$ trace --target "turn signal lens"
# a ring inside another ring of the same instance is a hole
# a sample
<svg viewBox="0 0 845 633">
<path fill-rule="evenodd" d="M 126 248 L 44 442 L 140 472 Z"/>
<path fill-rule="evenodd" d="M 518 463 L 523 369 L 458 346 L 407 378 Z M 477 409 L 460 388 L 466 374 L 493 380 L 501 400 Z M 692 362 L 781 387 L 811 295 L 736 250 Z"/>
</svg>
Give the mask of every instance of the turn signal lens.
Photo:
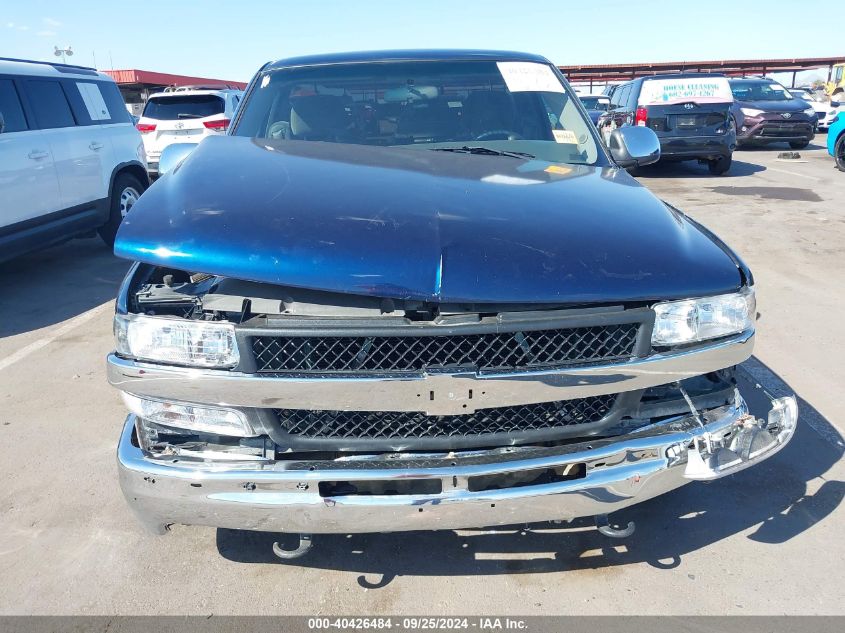
<svg viewBox="0 0 845 633">
<path fill-rule="evenodd" d="M 247 437 L 256 435 L 242 412 L 232 409 L 166 402 L 143 398 L 124 392 L 122 392 L 123 400 L 129 410 L 141 419 L 164 426 L 229 436 Z"/>
</svg>

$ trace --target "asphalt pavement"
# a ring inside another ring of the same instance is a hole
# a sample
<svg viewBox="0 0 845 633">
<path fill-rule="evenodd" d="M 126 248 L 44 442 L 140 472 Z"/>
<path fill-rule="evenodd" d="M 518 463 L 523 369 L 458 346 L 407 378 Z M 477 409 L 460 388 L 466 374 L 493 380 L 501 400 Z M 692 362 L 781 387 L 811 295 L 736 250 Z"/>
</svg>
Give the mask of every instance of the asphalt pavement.
<svg viewBox="0 0 845 633">
<path fill-rule="evenodd" d="M 624 518 L 638 524 L 634 536 L 618 541 L 601 536 L 587 521 L 563 529 L 552 525 L 452 532 L 319 536 L 309 557 L 286 564 L 272 556 L 270 534 L 176 526 L 166 537 L 149 536 L 134 520 L 122 498 L 116 478 L 115 447 L 126 412 L 117 393 L 106 383 L 104 357 L 112 348 L 111 319 L 113 299 L 128 263 L 114 257 L 97 239 L 78 240 L 0 265 L 0 614 L 572 614 L 844 614 L 845 546 L 842 387 L 845 382 L 845 274 L 845 174 L 836 171 L 819 138 L 798 160 L 779 160 L 774 149 L 737 151 L 730 174 L 714 178 L 699 164 L 657 165 L 637 175 L 643 184 L 711 229 L 739 252 L 756 274 L 759 316 L 756 355 L 742 367 L 741 389 L 760 416 L 767 408 L 760 386 L 776 394 L 798 394 L 801 426 L 791 444 L 772 459 L 724 480 L 693 484 L 631 509 Z"/>
</svg>

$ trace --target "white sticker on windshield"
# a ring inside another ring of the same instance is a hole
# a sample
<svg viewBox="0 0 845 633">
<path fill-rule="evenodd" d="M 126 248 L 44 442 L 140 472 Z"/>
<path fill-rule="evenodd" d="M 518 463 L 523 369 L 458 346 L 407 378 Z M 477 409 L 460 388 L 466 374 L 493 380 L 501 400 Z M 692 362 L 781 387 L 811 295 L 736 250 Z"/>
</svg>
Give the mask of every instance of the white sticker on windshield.
<svg viewBox="0 0 845 633">
<path fill-rule="evenodd" d="M 783 91 L 785 90 L 784 87 L 778 84 L 770 84 L 770 88 L 775 91 Z"/>
<path fill-rule="evenodd" d="M 553 130 L 553 134 L 554 138 L 557 143 L 570 144 L 578 144 L 578 140 L 576 135 L 573 131 L 569 130 Z"/>
<path fill-rule="evenodd" d="M 497 62 L 498 68 L 510 92 L 547 92 L 564 93 L 564 88 L 559 79 L 548 65 L 539 63 L 527 62 Z"/>
<path fill-rule="evenodd" d="M 111 118 L 108 108 L 105 103 L 99 88 L 96 84 L 92 83 L 77 82 L 76 85 L 85 105 L 90 118 L 94 121 L 107 120 Z"/>
<path fill-rule="evenodd" d="M 690 102 L 703 103 L 729 103 L 734 100 L 727 79 L 723 77 L 698 77 L 686 78 L 682 77 L 674 79 L 650 79 L 643 82 L 638 99 L 638 105 L 666 105 Z"/>
</svg>

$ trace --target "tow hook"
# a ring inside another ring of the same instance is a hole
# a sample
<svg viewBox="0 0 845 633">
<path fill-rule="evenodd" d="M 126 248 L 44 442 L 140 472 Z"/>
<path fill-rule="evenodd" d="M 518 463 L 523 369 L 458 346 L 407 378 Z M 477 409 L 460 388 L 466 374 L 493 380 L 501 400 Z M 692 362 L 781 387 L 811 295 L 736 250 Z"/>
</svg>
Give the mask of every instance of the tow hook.
<svg viewBox="0 0 845 633">
<path fill-rule="evenodd" d="M 599 532 L 607 537 L 620 539 L 630 537 L 635 531 L 636 526 L 634 522 L 628 522 L 627 526 L 623 527 L 616 525 L 611 525 L 607 514 L 595 515 L 595 523 Z"/>
<path fill-rule="evenodd" d="M 286 560 L 292 560 L 300 558 L 309 552 L 313 544 L 312 539 L 312 535 L 308 534 L 299 534 L 299 543 L 298 547 L 292 550 L 284 549 L 279 542 L 273 542 L 272 549 L 274 554 L 281 559 Z"/>
</svg>

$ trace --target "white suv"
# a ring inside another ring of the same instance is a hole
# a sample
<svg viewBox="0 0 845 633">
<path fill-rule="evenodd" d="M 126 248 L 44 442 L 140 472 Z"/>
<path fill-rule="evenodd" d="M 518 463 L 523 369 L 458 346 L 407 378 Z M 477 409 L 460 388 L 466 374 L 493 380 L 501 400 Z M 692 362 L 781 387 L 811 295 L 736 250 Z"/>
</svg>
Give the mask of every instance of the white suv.
<svg viewBox="0 0 845 633">
<path fill-rule="evenodd" d="M 91 68 L 0 58 L 0 234 L 0 261 L 97 230 L 107 244 L 112 245 L 119 223 L 149 184 L 141 136 L 134 127 L 119 90 L 111 78 Z"/>
<path fill-rule="evenodd" d="M 173 143 L 198 143 L 206 136 L 225 133 L 240 100 L 243 95 L 243 91 L 231 89 L 179 89 L 151 95 L 136 126 L 142 135 L 150 173 L 157 174 L 160 154 L 165 147 Z"/>
</svg>

